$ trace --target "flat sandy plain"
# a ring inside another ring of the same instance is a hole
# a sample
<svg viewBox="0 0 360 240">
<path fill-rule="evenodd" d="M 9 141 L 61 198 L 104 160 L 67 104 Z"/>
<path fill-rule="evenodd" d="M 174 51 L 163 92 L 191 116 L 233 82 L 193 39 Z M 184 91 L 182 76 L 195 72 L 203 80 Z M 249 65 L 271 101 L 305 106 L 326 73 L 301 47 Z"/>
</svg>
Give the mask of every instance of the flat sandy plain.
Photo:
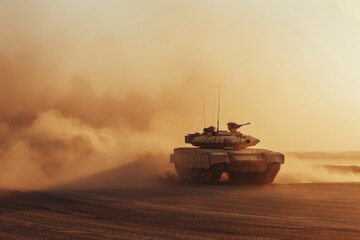
<svg viewBox="0 0 360 240">
<path fill-rule="evenodd" d="M 26 192 L 0 190 L 0 239 L 360 239 L 360 183 L 309 183 L 275 184 L 262 186 L 248 185 L 235 186 L 225 182 L 217 186 L 188 185 L 181 183 L 173 177 L 159 178 L 145 174 L 150 166 L 139 162 L 129 164 L 85 179 L 47 190 Z"/>
</svg>

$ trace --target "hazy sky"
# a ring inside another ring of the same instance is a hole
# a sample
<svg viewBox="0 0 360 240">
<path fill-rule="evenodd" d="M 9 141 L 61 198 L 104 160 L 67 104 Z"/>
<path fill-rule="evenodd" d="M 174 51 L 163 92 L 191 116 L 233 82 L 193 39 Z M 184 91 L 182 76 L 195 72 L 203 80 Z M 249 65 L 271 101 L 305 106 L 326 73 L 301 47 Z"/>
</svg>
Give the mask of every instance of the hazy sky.
<svg viewBox="0 0 360 240">
<path fill-rule="evenodd" d="M 221 123 L 224 129 L 227 121 L 252 122 L 243 131 L 261 139 L 260 146 L 277 150 L 335 150 L 359 150 L 360 124 L 360 13 L 359 1 L 304 0 L 212 1 L 157 0 L 117 1 L 72 0 L 66 1 L 11 1 L 1 0 L 0 5 L 0 25 L 1 63 L 11 65 L 13 70 L 26 66 L 30 68 L 25 74 L 30 91 L 29 100 L 51 88 L 52 95 L 67 93 L 74 82 L 90 83 L 93 94 L 110 94 L 120 99 L 130 92 L 147 95 L 144 99 L 135 97 L 132 102 L 139 113 L 148 111 L 147 97 L 162 107 L 150 119 L 150 130 L 168 138 L 171 144 L 181 144 L 186 132 L 199 131 L 203 128 L 202 99 L 205 95 L 208 124 L 212 123 L 213 96 L 217 94 L 217 86 L 220 82 L 222 89 Z M 20 84 L 8 89 L 7 94 L 14 99 L 7 102 L 15 102 L 24 95 L 14 93 L 23 85 L 24 77 L 10 79 Z M 90 124 L 99 123 L 86 115 L 74 109 L 68 113 Z M 9 110 L 4 108 L 6 119 L 13 119 L 27 109 Z M 44 111 L 48 108 L 57 108 L 56 100 L 51 97 L 52 106 L 34 107 L 33 111 Z M 87 101 L 86 97 L 71 95 L 74 102 Z M 0 81 L 5 81 L 6 76 L 2 74 Z M 169 88 L 172 94 L 166 95 Z M 185 103 L 179 109 L 179 103 Z M 160 129 L 164 125 L 167 131 Z M 174 128 L 178 131 L 167 130 Z"/>
</svg>

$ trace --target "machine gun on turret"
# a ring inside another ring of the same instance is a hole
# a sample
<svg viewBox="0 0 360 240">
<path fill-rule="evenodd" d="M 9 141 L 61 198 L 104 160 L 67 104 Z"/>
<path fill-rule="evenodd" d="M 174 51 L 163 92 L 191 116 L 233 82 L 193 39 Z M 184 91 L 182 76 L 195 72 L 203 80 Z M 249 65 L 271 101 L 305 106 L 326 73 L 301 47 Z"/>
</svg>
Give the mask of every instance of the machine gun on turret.
<svg viewBox="0 0 360 240">
<path fill-rule="evenodd" d="M 229 122 L 228 124 L 227 122 L 228 130 L 231 132 L 229 133 L 235 134 L 237 133 L 237 129 L 238 129 L 243 126 L 251 124 L 250 123 L 250 122 L 243 124 L 237 124 L 234 122 Z"/>
</svg>

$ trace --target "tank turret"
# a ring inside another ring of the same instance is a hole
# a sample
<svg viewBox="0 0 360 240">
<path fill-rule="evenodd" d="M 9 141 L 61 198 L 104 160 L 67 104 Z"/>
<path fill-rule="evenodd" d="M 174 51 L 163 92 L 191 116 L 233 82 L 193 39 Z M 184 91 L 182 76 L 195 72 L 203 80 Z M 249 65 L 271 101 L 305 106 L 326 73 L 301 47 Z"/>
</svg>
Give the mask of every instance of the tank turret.
<svg viewBox="0 0 360 240">
<path fill-rule="evenodd" d="M 201 148 L 210 149 L 241 149 L 253 146 L 260 142 L 260 140 L 249 135 L 245 135 L 238 131 L 239 128 L 246 125 L 249 125 L 250 123 L 241 124 L 237 124 L 233 122 L 229 122 L 227 125 L 228 127 L 228 131 L 215 131 L 215 127 L 211 126 L 207 128 L 204 128 L 202 133 L 197 133 L 189 134 L 185 136 L 185 142 Z"/>
</svg>

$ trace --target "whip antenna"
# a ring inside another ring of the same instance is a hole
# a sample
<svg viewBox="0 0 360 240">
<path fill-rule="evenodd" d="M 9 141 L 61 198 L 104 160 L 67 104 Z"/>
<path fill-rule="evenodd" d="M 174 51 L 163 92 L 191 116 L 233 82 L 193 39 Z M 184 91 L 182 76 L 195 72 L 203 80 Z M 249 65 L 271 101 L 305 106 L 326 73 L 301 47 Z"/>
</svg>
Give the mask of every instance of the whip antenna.
<svg viewBox="0 0 360 240">
<path fill-rule="evenodd" d="M 217 132 L 219 132 L 219 125 L 220 111 L 220 86 L 219 84 L 219 88 L 218 101 L 218 111 L 217 126 Z"/>
<path fill-rule="evenodd" d="M 215 104 L 215 95 L 213 98 L 213 117 L 212 126 L 215 126 L 215 107 L 216 109 Z"/>
</svg>

